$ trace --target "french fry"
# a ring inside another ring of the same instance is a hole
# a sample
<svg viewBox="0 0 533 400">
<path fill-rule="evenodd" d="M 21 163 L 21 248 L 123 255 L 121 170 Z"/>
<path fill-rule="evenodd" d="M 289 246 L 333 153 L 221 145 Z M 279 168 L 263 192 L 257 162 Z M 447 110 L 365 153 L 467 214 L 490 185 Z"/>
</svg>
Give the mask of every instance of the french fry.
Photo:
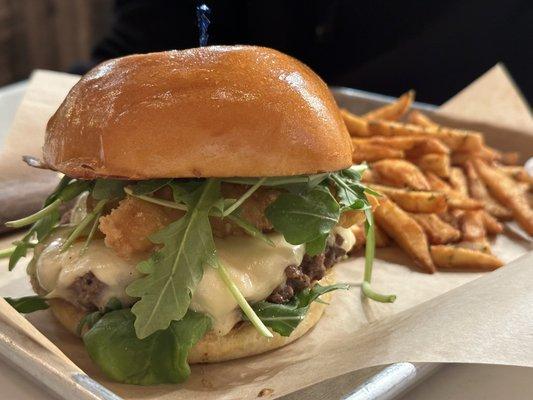
<svg viewBox="0 0 533 400">
<path fill-rule="evenodd" d="M 402 158 L 406 157 L 404 151 L 389 147 L 378 145 L 366 143 L 355 140 L 352 141 L 354 148 L 352 159 L 353 163 L 360 163 L 364 161 L 372 162 L 384 159 L 389 159 Z"/>
<path fill-rule="evenodd" d="M 412 124 L 427 127 L 438 127 L 438 124 L 431 120 L 431 119 L 421 112 L 417 110 L 414 110 L 409 114 L 408 118 L 408 122 Z"/>
<path fill-rule="evenodd" d="M 500 160 L 502 157 L 502 153 L 498 150 L 486 145 L 485 144 L 475 156 L 491 162 Z"/>
<path fill-rule="evenodd" d="M 390 239 L 384 231 L 383 231 L 376 223 L 374 227 L 375 229 L 375 241 L 376 247 L 381 248 L 388 247 L 390 244 Z"/>
<path fill-rule="evenodd" d="M 375 184 L 370 184 L 371 188 L 387 196 L 404 210 L 409 212 L 418 213 L 444 213 L 447 209 L 446 196 L 442 193 L 438 192 L 424 191 L 414 191 L 407 189 L 391 187 Z"/>
<path fill-rule="evenodd" d="M 453 189 L 460 193 L 464 196 L 469 196 L 468 186 L 467 181 L 465 174 L 461 168 L 455 167 L 450 168 L 449 181 Z"/>
<path fill-rule="evenodd" d="M 443 144 L 440 140 L 432 138 L 427 138 L 415 137 L 412 139 L 422 139 L 417 144 L 410 149 L 406 150 L 406 156 L 409 158 L 416 158 L 424 155 L 431 154 L 436 154 L 444 156 L 449 156 L 450 152 L 449 148 Z M 410 138 L 409 136 L 401 137 L 392 137 L 389 139 L 395 139 Z M 447 158 L 449 164 L 450 160 L 451 159 Z"/>
<path fill-rule="evenodd" d="M 473 158 L 480 158 L 490 163 L 501 160 L 501 153 L 497 152 L 497 150 L 491 148 L 485 145 L 478 151 L 464 151 L 454 152 L 451 157 L 451 161 L 452 165 L 462 166 Z"/>
<path fill-rule="evenodd" d="M 491 248 L 489 243 L 486 237 L 482 238 L 481 238 L 474 241 L 464 241 L 456 243 L 455 246 L 463 248 L 481 252 L 487 254 L 492 254 Z"/>
<path fill-rule="evenodd" d="M 426 234 L 430 244 L 445 244 L 457 241 L 461 238 L 461 232 L 457 229 L 442 220 L 435 214 L 417 214 L 411 213 L 410 216 L 419 224 Z"/>
<path fill-rule="evenodd" d="M 373 164 L 372 169 L 378 182 L 384 184 L 399 187 L 405 187 L 417 190 L 430 190 L 429 184 L 423 173 L 413 164 L 407 161 L 398 159 L 385 159 L 377 162 Z"/>
<path fill-rule="evenodd" d="M 465 241 L 475 241 L 486 237 L 486 231 L 484 222 L 483 217 L 483 210 L 479 210 L 473 211 L 469 210 L 464 213 L 461 219 L 461 223 L 462 239 Z"/>
<path fill-rule="evenodd" d="M 516 152 L 503 152 L 505 153 L 501 153 L 501 162 L 506 165 L 516 165 L 518 162 L 519 158 L 519 154 Z"/>
<path fill-rule="evenodd" d="M 485 210 L 493 216 L 499 219 L 506 220 L 510 219 L 512 216 L 511 210 L 505 207 L 495 200 L 489 193 L 485 185 L 479 176 L 471 161 L 467 161 L 464 165 L 465 171 L 467 176 L 469 191 L 472 198 L 482 201 L 485 207 Z"/>
<path fill-rule="evenodd" d="M 381 136 L 375 136 L 373 137 L 364 138 L 358 137 L 352 137 L 352 144 L 355 146 L 368 144 L 369 145 L 374 145 L 388 147 L 404 151 L 410 157 L 417 157 L 427 153 L 450 154 L 450 150 L 437 139 L 433 138 L 428 138 L 417 136 L 395 136 L 391 137 Z"/>
<path fill-rule="evenodd" d="M 454 210 L 450 210 L 446 211 L 448 212 L 438 213 L 439 218 L 453 227 L 458 230 L 460 230 L 462 217 L 465 211 L 457 209 L 452 209 Z"/>
<path fill-rule="evenodd" d="M 490 235 L 495 235 L 503 232 L 503 225 L 496 220 L 491 214 L 484 210 L 482 212 L 482 217 L 486 232 Z"/>
<path fill-rule="evenodd" d="M 411 256 L 419 267 L 426 272 L 431 273 L 435 272 L 435 268 L 429 252 L 427 238 L 422 229 L 409 215 L 393 202 L 384 196 L 380 201 L 380 205 L 375 212 L 375 219 L 378 225 L 405 251 Z"/>
<path fill-rule="evenodd" d="M 363 173 L 361 178 L 362 182 L 367 183 L 369 183 L 376 182 L 376 178 L 374 173 L 373 173 L 371 169 L 366 169 Z"/>
<path fill-rule="evenodd" d="M 520 166 L 497 165 L 497 169 L 503 172 L 507 175 L 520 182 L 528 183 L 529 185 L 533 185 L 533 177 L 526 171 L 524 167 Z"/>
<path fill-rule="evenodd" d="M 357 251 L 364 246 L 366 242 L 366 238 L 364 230 L 364 228 L 360 225 L 354 224 L 356 225 L 351 226 L 350 229 L 354 235 L 356 240 L 355 243 L 354 247 L 350 250 L 350 253 L 353 253 Z"/>
<path fill-rule="evenodd" d="M 448 245 L 435 245 L 430 248 L 432 258 L 435 264 L 438 268 L 449 269 L 462 269 L 493 270 L 503 266 L 503 262 L 495 256 L 482 252 L 460 247 L 456 247 Z"/>
<path fill-rule="evenodd" d="M 422 171 L 427 172 L 431 172 L 435 174 L 440 177 L 449 177 L 450 173 L 450 157 L 445 154 L 425 154 L 418 158 L 412 160 Z"/>
<path fill-rule="evenodd" d="M 483 204 L 481 201 L 470 198 L 462 195 L 457 191 L 453 189 L 445 182 L 433 173 L 429 172 L 426 175 L 427 180 L 429 183 L 432 190 L 444 192 L 447 198 L 448 206 L 453 209 L 474 210 L 483 208 Z"/>
<path fill-rule="evenodd" d="M 371 111 L 363 115 L 363 118 L 368 120 L 373 119 L 393 120 L 397 120 L 403 116 L 407 112 L 411 106 L 415 96 L 415 92 L 411 90 L 402 95 L 394 102 L 378 108 Z"/>
<path fill-rule="evenodd" d="M 478 159 L 474 159 L 473 164 L 477 172 L 493 196 L 503 204 L 512 210 L 513 217 L 517 222 L 529 235 L 533 235 L 533 211 L 530 206 L 525 192 L 523 192 L 514 180 L 499 170 L 490 166 Z"/>
<path fill-rule="evenodd" d="M 397 136 L 412 136 L 433 137 L 439 139 L 453 151 L 467 151 L 471 152 L 478 151 L 482 148 L 484 141 L 482 135 L 477 132 L 467 131 L 437 126 L 438 127 L 428 127 L 391 121 L 375 120 L 369 120 L 367 128 L 370 135 Z"/>
<path fill-rule="evenodd" d="M 368 131 L 368 124 L 366 120 L 352 113 L 345 109 L 341 109 L 340 111 L 343 119 L 347 128 L 347 129 L 351 136 L 370 136 L 370 133 Z"/>
</svg>

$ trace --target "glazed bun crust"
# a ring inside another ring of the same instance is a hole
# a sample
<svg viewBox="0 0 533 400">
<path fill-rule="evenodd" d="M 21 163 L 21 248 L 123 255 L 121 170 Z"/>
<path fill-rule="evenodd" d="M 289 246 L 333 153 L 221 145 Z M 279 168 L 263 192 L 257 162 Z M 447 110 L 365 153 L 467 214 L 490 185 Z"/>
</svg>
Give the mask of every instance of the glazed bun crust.
<svg viewBox="0 0 533 400">
<path fill-rule="evenodd" d="M 199 48 L 128 56 L 108 61 L 94 68 L 76 84 L 48 123 L 43 151 L 45 160 L 50 167 L 76 178 L 113 177 L 135 179 L 170 177 L 222 177 L 285 176 L 333 171 L 351 166 L 351 141 L 336 104 L 325 83 L 305 65 L 293 58 L 272 49 L 250 46 L 210 46 Z"/>
<path fill-rule="evenodd" d="M 318 323 L 326 307 L 326 303 L 330 302 L 332 293 L 326 293 L 320 297 L 324 302 L 313 302 L 305 318 L 292 333 L 288 338 L 274 333 L 274 338 L 266 338 L 260 335 L 254 327 L 248 323 L 239 325 L 233 329 L 225 336 L 218 336 L 211 331 L 189 351 L 188 362 L 193 363 L 207 363 L 231 360 L 259 354 L 282 347 L 296 340 L 302 336 Z M 79 322 L 84 316 L 85 312 L 67 301 L 60 299 L 51 299 L 49 302 L 50 308 L 57 320 L 71 332 L 76 335 Z M 330 273 L 319 282 L 322 286 L 334 283 L 333 274 Z"/>
</svg>

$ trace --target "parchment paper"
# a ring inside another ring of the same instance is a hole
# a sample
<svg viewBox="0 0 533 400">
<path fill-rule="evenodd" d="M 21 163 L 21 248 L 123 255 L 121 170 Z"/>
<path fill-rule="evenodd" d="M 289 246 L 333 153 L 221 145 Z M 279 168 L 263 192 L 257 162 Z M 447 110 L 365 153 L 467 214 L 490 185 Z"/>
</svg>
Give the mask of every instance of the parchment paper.
<svg viewBox="0 0 533 400">
<path fill-rule="evenodd" d="M 118 394 L 128 399 L 232 399 L 255 398 L 263 388 L 274 389 L 271 398 L 283 395 L 338 375 L 368 367 L 402 361 L 423 362 L 467 362 L 533 366 L 533 257 L 531 241 L 510 228 L 506 234 L 499 236 L 493 246 L 495 252 L 506 262 L 516 261 L 500 270 L 487 274 L 468 272 L 439 272 L 431 276 L 418 272 L 408 258 L 395 248 L 380 249 L 374 272 L 373 285 L 382 292 L 396 293 L 399 299 L 393 304 L 383 304 L 361 299 L 359 288 L 363 267 L 363 258 L 350 259 L 337 266 L 337 280 L 352 283 L 351 291 L 337 293 L 321 321 L 309 334 L 287 347 L 262 355 L 225 363 L 194 366 L 190 380 L 184 385 L 137 387 L 108 382 L 89 360 L 80 341 L 61 328 L 46 311 L 32 315 L 29 320 L 82 369 Z M 39 154 L 46 121 L 76 78 L 49 72 L 37 72 L 34 76 L 6 144 L 11 154 Z M 26 281 L 17 280 L 9 285 L 9 295 L 19 286 L 21 291 L 28 292 Z M 496 87 L 508 89 L 510 81 L 498 80 Z M 12 171 L 26 168 L 9 164 Z M 533 136 L 527 129 L 523 134 Z"/>
</svg>

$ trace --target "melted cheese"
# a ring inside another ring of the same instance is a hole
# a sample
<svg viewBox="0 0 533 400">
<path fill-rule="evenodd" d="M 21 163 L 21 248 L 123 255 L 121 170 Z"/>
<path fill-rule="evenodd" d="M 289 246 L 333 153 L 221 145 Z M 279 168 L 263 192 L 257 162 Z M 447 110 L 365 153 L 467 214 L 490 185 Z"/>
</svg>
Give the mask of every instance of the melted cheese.
<svg viewBox="0 0 533 400">
<path fill-rule="evenodd" d="M 80 251 L 83 246 L 83 242 L 75 243 L 64 252 L 60 252 L 61 245 L 65 241 L 64 237 L 57 237 L 48 244 L 43 250 L 36 262 L 36 273 L 40 286 L 48 292 L 47 297 L 52 298 L 57 297 L 69 300 L 75 300 L 75 295 L 70 288 L 76 279 L 90 272 L 94 274 L 97 279 L 107 285 L 99 297 L 94 299 L 99 308 L 103 308 L 111 298 L 115 297 L 126 305 L 132 304 L 134 299 L 126 295 L 125 290 L 126 286 L 139 277 L 140 273 L 135 268 L 136 262 L 127 261 L 121 258 L 111 249 L 107 248 L 102 240 L 94 240 L 87 249 L 84 254 L 80 256 Z"/>
<path fill-rule="evenodd" d="M 356 238 L 352 231 L 348 228 L 344 228 L 340 226 L 336 226 L 332 231 L 332 232 L 328 238 L 328 244 L 332 246 L 335 242 L 335 235 L 339 235 L 343 238 L 343 243 L 339 246 L 347 253 L 352 249 L 356 242 Z"/>
<path fill-rule="evenodd" d="M 230 237 L 215 240 L 217 255 L 227 269 L 230 276 L 245 298 L 251 303 L 263 300 L 278 286 L 286 281 L 284 270 L 288 265 L 300 265 L 305 251 L 305 245 L 289 245 L 280 234 L 268 235 L 274 243 L 275 247 L 270 246 L 263 241 L 249 237 Z M 212 316 L 214 322 L 213 329 L 218 335 L 225 335 L 241 318 L 237 303 L 213 267 L 205 266 L 204 275 L 193 295 L 190 308 L 196 311 L 205 312 Z"/>
<path fill-rule="evenodd" d="M 135 266 L 139 260 L 127 261 L 119 257 L 115 252 L 104 245 L 103 240 L 93 240 L 84 255 L 79 254 L 83 243 L 76 243 L 63 253 L 58 252 L 65 237 L 56 237 L 44 248 L 36 261 L 36 274 L 41 287 L 49 292 L 48 297 L 58 297 L 73 301 L 76 295 L 69 288 L 76 279 L 90 272 L 107 285 L 99 299 L 94 299 L 102 309 L 112 297 L 116 297 L 127 306 L 135 301 L 125 294 L 125 288 L 140 275 Z M 244 296 L 251 303 L 263 300 L 278 286 L 286 281 L 285 268 L 290 265 L 299 265 L 302 261 L 305 251 L 305 245 L 289 245 L 280 234 L 271 234 L 270 238 L 276 246 L 272 247 L 260 240 L 249 237 L 229 237 L 222 239 L 215 239 L 217 254 L 227 269 L 230 276 Z M 214 268 L 206 265 L 204 269 L 204 275 L 193 295 L 190 308 L 196 311 L 208 313 L 214 320 L 213 330 L 220 335 L 228 333 L 241 318 L 238 305 Z M 336 227 L 332 233 L 343 236 L 342 248 L 348 252 L 355 243 L 355 238 L 350 229 Z M 333 235 L 329 240 L 335 240 Z"/>
</svg>

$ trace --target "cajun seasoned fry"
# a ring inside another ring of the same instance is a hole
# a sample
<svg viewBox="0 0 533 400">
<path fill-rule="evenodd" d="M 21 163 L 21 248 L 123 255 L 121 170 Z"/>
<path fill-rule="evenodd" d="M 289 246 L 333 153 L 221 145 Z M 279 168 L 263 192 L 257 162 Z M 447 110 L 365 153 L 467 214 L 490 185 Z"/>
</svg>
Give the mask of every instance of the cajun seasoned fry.
<svg viewBox="0 0 533 400">
<path fill-rule="evenodd" d="M 456 247 L 448 245 L 435 245 L 430 248 L 432 258 L 435 264 L 439 268 L 466 269 L 487 270 L 487 271 L 496 269 L 503 266 L 503 262 L 495 256 L 483 252 L 460 247 Z"/>
<path fill-rule="evenodd" d="M 431 138 L 426 138 L 418 136 L 395 136 L 393 137 L 379 136 L 365 138 L 355 137 L 352 138 L 352 144 L 355 146 L 367 144 L 369 145 L 382 146 L 405 151 L 408 157 L 417 157 L 427 153 L 450 154 L 450 150 L 437 139 Z"/>
<path fill-rule="evenodd" d="M 429 243 L 432 244 L 445 244 L 457 241 L 461 238 L 461 232 L 457 229 L 442 220 L 435 214 L 419 214 L 411 213 L 410 215 L 422 228 L 428 237 Z"/>
<path fill-rule="evenodd" d="M 354 151 L 352 157 L 353 163 L 360 163 L 366 161 L 371 162 L 386 159 L 404 158 L 405 156 L 404 151 L 389 147 L 378 145 L 361 142 L 361 141 L 356 139 L 352 141 L 354 147 Z"/>
<path fill-rule="evenodd" d="M 383 106 L 373 110 L 363 115 L 363 118 L 369 120 L 374 119 L 393 120 L 397 120 L 401 118 L 409 109 L 414 101 L 415 93 L 412 89 L 402 95 L 394 102 Z"/>
<path fill-rule="evenodd" d="M 368 123 L 368 132 L 372 135 L 395 136 L 412 136 L 433 137 L 439 139 L 453 151 L 467 151 L 471 152 L 478 151 L 482 148 L 484 141 L 482 135 L 477 132 L 467 131 L 449 128 L 439 127 L 428 127 L 391 121 L 375 120 L 370 120 Z"/>
<path fill-rule="evenodd" d="M 455 209 L 451 210 L 446 211 L 448 212 L 439 213 L 438 216 L 445 222 L 454 227 L 454 228 L 459 230 L 460 228 L 461 223 L 460 222 L 464 212 L 463 210 Z"/>
<path fill-rule="evenodd" d="M 381 248 L 388 247 L 390 244 L 391 240 L 385 232 L 376 224 L 374 228 L 375 228 L 375 243 L 377 248 Z"/>
<path fill-rule="evenodd" d="M 501 158 L 500 160 L 503 164 L 511 166 L 512 165 L 516 165 L 518 162 L 519 158 L 519 154 L 516 152 L 503 152 L 505 153 L 501 153 Z"/>
<path fill-rule="evenodd" d="M 474 159 L 473 164 L 477 172 L 493 196 L 503 204 L 511 209 L 514 218 L 517 222 L 529 235 L 533 235 L 533 211 L 530 206 L 525 192 L 523 192 L 514 180 L 499 170 L 488 165 L 480 159 Z"/>
<path fill-rule="evenodd" d="M 414 191 L 407 189 L 386 186 L 375 184 L 370 184 L 371 188 L 387 196 L 404 210 L 409 212 L 418 213 L 441 213 L 447 210 L 446 196 L 442 193 L 438 192 L 424 191 Z"/>
<path fill-rule="evenodd" d="M 485 224 L 483 218 L 483 210 L 477 210 L 473 211 L 469 210 L 464 213 L 460 221 L 463 241 L 475 241 L 486 237 L 486 233 Z"/>
<path fill-rule="evenodd" d="M 493 254 L 489 243 L 486 237 L 485 238 L 481 238 L 474 241 L 464 241 L 453 244 L 457 247 L 459 247 L 472 250 L 481 252 L 487 254 Z"/>
<path fill-rule="evenodd" d="M 412 160 L 422 171 L 427 172 L 431 172 L 435 174 L 440 177 L 449 177 L 450 173 L 450 157 L 445 154 L 426 154 L 418 158 Z"/>
<path fill-rule="evenodd" d="M 367 183 L 369 183 L 376 182 L 376 178 L 374 173 L 373 173 L 371 169 L 368 169 L 364 171 L 361 178 L 362 182 Z"/>
<path fill-rule="evenodd" d="M 373 164 L 372 169 L 378 182 L 384 184 L 399 187 L 405 187 L 416 190 L 430 190 L 430 186 L 423 173 L 413 164 L 407 161 L 398 159 L 385 159 L 377 162 Z"/>
<path fill-rule="evenodd" d="M 467 180 L 465 174 L 461 168 L 455 167 L 450 168 L 449 181 L 453 189 L 465 196 L 469 195 Z"/>
<path fill-rule="evenodd" d="M 354 253 L 363 247 L 366 242 L 366 238 L 363 226 L 355 224 L 355 225 L 351 226 L 350 228 L 355 237 L 356 241 L 354 246 L 351 250 L 351 253 Z"/>
<path fill-rule="evenodd" d="M 384 196 L 380 201 L 380 205 L 375 212 L 375 218 L 378 225 L 405 251 L 411 256 L 419 267 L 426 272 L 431 273 L 435 272 L 435 268 L 429 252 L 427 239 L 421 227 L 409 215 L 393 202 Z"/>
<path fill-rule="evenodd" d="M 415 158 L 420 157 L 424 155 L 431 154 L 435 154 L 445 156 L 449 164 L 450 161 L 449 156 L 450 152 L 449 148 L 443 144 L 437 139 L 431 138 L 427 138 L 415 137 L 411 139 L 419 139 L 419 142 L 414 146 L 406 151 L 406 156 L 409 158 Z M 406 138 L 412 138 L 408 136 L 403 137 L 392 137 L 389 139 L 396 140 Z"/>
<path fill-rule="evenodd" d="M 526 171 L 524 167 L 520 166 L 497 165 L 497 169 L 503 172 L 507 175 L 520 182 L 524 182 L 530 184 L 528 185 L 533 185 L 533 177 Z"/>
<path fill-rule="evenodd" d="M 482 217 L 486 232 L 490 235 L 495 235 L 500 233 L 503 232 L 503 225 L 496 220 L 493 216 L 486 211 L 482 211 Z"/>
<path fill-rule="evenodd" d="M 433 173 L 429 172 L 430 173 L 426 173 L 426 178 L 430 185 L 432 190 L 439 191 L 445 193 L 446 195 L 449 207 L 453 209 L 474 210 L 483 208 L 483 203 L 479 201 L 462 195 L 457 191 L 453 189 L 445 182 Z"/>
<path fill-rule="evenodd" d="M 414 110 L 409 114 L 408 118 L 408 122 L 412 124 L 427 127 L 438 127 L 438 124 L 431 120 L 431 119 L 421 112 L 417 110 Z"/>
<path fill-rule="evenodd" d="M 485 207 L 485 210 L 493 216 L 499 219 L 506 220 L 510 219 L 512 216 L 511 210 L 505 207 L 495 200 L 489 193 L 484 183 L 480 178 L 471 161 L 467 161 L 464 166 L 468 181 L 470 196 L 483 202 Z"/>
<path fill-rule="evenodd" d="M 345 109 L 341 109 L 340 111 L 343 119 L 348 130 L 351 136 L 370 136 L 370 133 L 368 131 L 368 124 L 366 120 L 352 113 Z"/>
</svg>

